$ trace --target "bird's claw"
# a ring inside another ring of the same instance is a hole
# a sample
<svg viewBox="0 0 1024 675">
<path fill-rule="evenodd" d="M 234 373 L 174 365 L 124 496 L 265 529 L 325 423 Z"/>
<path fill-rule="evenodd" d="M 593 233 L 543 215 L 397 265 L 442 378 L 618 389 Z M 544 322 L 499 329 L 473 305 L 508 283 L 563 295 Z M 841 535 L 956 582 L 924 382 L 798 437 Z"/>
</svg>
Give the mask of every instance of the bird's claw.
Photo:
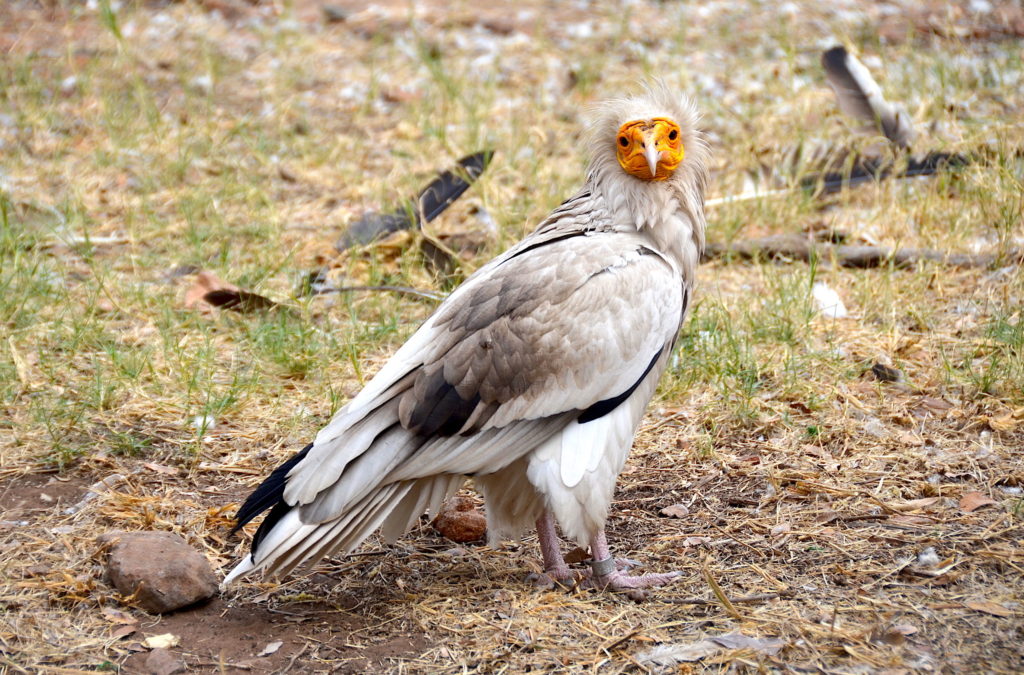
<svg viewBox="0 0 1024 675">
<path fill-rule="evenodd" d="M 571 587 L 578 581 L 580 577 L 578 572 L 574 571 L 567 566 L 546 569 L 543 573 L 532 573 L 526 577 L 526 581 L 532 584 L 539 589 L 550 590 L 556 587 Z"/>
<path fill-rule="evenodd" d="M 682 572 L 676 571 L 665 573 L 653 573 L 635 576 L 628 575 L 620 569 L 609 574 L 601 576 L 592 576 L 586 580 L 584 587 L 623 593 L 635 601 L 640 602 L 648 597 L 648 589 L 666 585 L 683 575 Z"/>
</svg>

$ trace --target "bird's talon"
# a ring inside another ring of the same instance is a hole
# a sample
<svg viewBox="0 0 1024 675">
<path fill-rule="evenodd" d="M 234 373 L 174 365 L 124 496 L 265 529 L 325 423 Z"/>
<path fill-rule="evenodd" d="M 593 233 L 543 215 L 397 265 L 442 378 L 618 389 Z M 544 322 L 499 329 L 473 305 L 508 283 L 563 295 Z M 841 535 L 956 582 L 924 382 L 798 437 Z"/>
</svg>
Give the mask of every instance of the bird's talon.
<svg viewBox="0 0 1024 675">
<path fill-rule="evenodd" d="M 667 585 L 682 575 L 679 571 L 664 573 L 655 573 L 636 576 L 631 576 L 621 571 L 617 571 L 607 575 L 587 580 L 586 587 L 602 590 L 617 591 L 622 592 L 632 599 L 639 602 L 646 598 L 648 594 L 647 589 Z"/>
<path fill-rule="evenodd" d="M 551 590 L 556 587 L 568 588 L 572 588 L 577 584 L 580 579 L 579 573 L 572 570 L 567 566 L 563 568 L 555 568 L 546 570 L 540 573 L 532 573 L 526 577 L 526 581 L 543 590 Z"/>
</svg>

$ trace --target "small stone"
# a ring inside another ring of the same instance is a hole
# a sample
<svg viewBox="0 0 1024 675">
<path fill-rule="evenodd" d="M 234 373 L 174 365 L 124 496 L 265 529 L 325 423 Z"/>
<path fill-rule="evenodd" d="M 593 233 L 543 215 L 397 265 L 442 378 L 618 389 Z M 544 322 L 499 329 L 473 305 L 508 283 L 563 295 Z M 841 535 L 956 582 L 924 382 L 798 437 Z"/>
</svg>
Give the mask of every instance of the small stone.
<svg viewBox="0 0 1024 675">
<path fill-rule="evenodd" d="M 217 589 L 217 578 L 205 557 L 190 546 L 178 535 L 166 532 L 112 532 L 99 536 L 99 544 L 110 544 L 106 570 L 112 583 L 122 595 L 132 596 L 139 607 L 151 613 L 165 613 L 200 602 L 213 596 Z"/>
<path fill-rule="evenodd" d="M 349 12 L 344 8 L 337 5 L 330 4 L 322 5 L 322 10 L 325 20 L 330 23 L 343 22 L 347 20 L 349 16 Z"/>
<path fill-rule="evenodd" d="M 185 666 L 181 659 L 167 649 L 161 648 L 153 649 L 146 659 L 144 665 L 147 673 L 151 675 L 173 675 L 177 673 L 185 672 Z"/>
<path fill-rule="evenodd" d="M 486 533 L 486 517 L 477 508 L 472 499 L 466 497 L 456 496 L 444 503 L 433 523 L 436 530 L 445 537 L 453 541 L 462 543 L 482 539 Z"/>
</svg>

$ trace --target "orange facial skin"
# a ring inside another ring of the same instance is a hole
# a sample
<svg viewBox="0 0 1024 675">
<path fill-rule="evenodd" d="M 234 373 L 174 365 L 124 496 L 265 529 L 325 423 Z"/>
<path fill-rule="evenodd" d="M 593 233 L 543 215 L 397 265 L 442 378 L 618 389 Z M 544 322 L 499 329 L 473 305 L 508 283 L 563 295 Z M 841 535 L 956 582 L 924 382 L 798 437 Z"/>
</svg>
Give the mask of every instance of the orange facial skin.
<svg viewBox="0 0 1024 675">
<path fill-rule="evenodd" d="M 617 158 L 624 171 L 637 178 L 646 181 L 663 181 L 670 177 L 682 161 L 685 153 L 682 143 L 680 128 L 675 122 L 667 118 L 657 117 L 649 120 L 638 120 L 625 123 L 620 128 L 616 137 Z"/>
</svg>

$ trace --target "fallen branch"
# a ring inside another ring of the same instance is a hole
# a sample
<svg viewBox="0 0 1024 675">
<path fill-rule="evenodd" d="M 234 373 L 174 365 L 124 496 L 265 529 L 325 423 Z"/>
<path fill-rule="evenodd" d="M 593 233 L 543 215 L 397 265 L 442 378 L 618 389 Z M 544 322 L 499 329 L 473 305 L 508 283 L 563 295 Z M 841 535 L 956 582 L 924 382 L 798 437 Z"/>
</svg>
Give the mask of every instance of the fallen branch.
<svg viewBox="0 0 1024 675">
<path fill-rule="evenodd" d="M 798 260 L 808 262 L 813 259 L 830 260 L 841 267 L 870 268 L 891 264 L 900 267 L 908 267 L 923 261 L 930 261 L 961 268 L 990 267 L 998 263 L 1008 263 L 1019 264 L 1024 258 L 1024 250 L 1014 249 L 1005 252 L 972 254 L 964 253 L 947 253 L 929 249 L 907 248 L 893 249 L 882 246 L 858 245 L 838 245 L 813 241 L 801 235 L 789 234 L 779 234 L 726 244 L 708 243 L 704 259 L 710 259 L 734 256 L 746 259 L 760 258 Z"/>
<path fill-rule="evenodd" d="M 393 292 L 406 295 L 428 299 L 434 301 L 439 301 L 444 299 L 445 295 L 431 291 L 421 290 L 409 287 L 382 285 L 380 286 L 349 286 L 333 288 L 328 288 L 319 292 L 323 294 L 335 292 L 337 293 L 369 291 L 378 291 Z"/>
</svg>

